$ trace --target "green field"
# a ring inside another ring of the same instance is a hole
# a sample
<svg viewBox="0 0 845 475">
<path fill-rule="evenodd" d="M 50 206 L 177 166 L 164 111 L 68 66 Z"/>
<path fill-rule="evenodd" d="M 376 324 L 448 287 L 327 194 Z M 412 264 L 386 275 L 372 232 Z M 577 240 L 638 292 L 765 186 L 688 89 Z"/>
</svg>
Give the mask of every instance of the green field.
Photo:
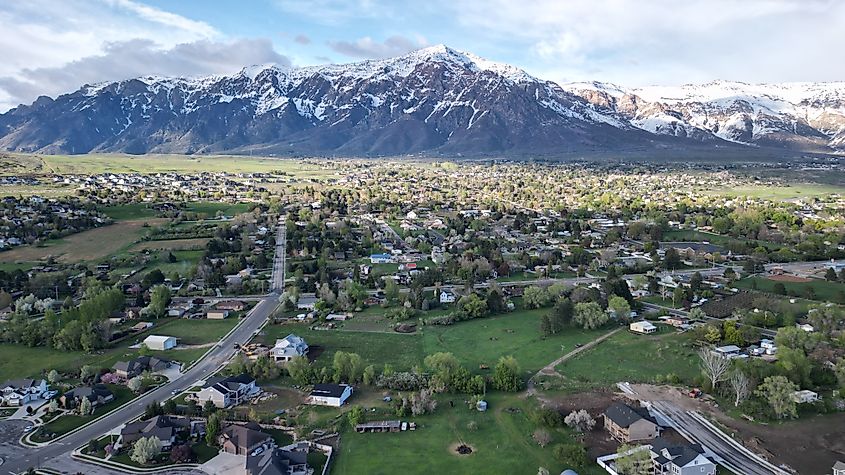
<svg viewBox="0 0 845 475">
<path fill-rule="evenodd" d="M 772 250 L 780 249 L 783 245 L 778 243 L 767 241 L 740 239 L 729 236 L 693 230 L 672 230 L 664 233 L 661 241 L 666 242 L 708 242 L 712 244 L 726 247 L 732 244 L 740 244 L 749 243 L 754 246 L 764 246 Z"/>
<path fill-rule="evenodd" d="M 104 207 L 99 210 L 107 216 L 117 221 L 153 218 L 157 216 L 157 211 L 149 207 L 149 205 L 145 203 L 133 203 L 129 204 L 126 204 Z"/>
<path fill-rule="evenodd" d="M 417 422 L 418 430 L 394 433 L 357 434 L 344 424 L 342 452 L 333 463 L 332 475 L 428 474 L 433 473 L 535 474 L 540 466 L 558 474 L 567 468 L 574 468 L 581 474 L 598 474 L 604 472 L 590 461 L 587 467 L 565 467 L 554 458 L 552 446 L 561 443 L 574 443 L 574 437 L 565 429 L 549 429 L 553 440 L 549 446 L 541 448 L 530 438 L 535 426 L 528 418 L 527 413 L 534 403 L 517 395 L 505 394 L 492 394 L 487 397 L 490 409 L 486 412 L 479 412 L 464 405 L 460 397 L 456 397 L 454 408 L 448 404 L 449 395 L 442 397 L 435 413 L 408 419 Z M 458 455 L 453 449 L 458 444 L 470 445 L 474 451 L 468 455 Z M 396 417 L 391 415 L 375 415 L 370 420 Z M 468 425 L 471 421 L 478 425 L 476 430 L 469 430 Z M 506 411 L 509 407 L 519 411 Z"/>
<path fill-rule="evenodd" d="M 781 282 L 784 286 L 788 295 L 792 295 L 812 300 L 833 302 L 838 303 L 845 303 L 845 284 L 837 282 L 832 282 L 824 280 L 813 280 L 809 282 Z M 774 292 L 774 287 L 778 282 L 766 278 L 756 277 L 750 277 L 741 280 L 735 283 L 735 287 L 751 289 L 755 287 L 758 290 L 771 293 Z M 808 289 L 812 289 L 815 294 L 814 298 L 810 299 L 808 293 Z"/>
<path fill-rule="evenodd" d="M 263 340 L 269 344 L 291 332 L 303 337 L 311 346 L 319 346 L 325 349 L 318 361 L 329 365 L 335 351 L 357 352 L 365 361 L 377 364 L 390 363 L 396 370 L 410 370 L 415 364 L 421 364 L 425 356 L 438 352 L 452 352 L 471 372 L 488 374 L 489 370 L 480 370 L 479 365 L 486 364 L 492 368 L 502 355 L 513 355 L 519 362 L 526 377 L 580 344 L 588 342 L 603 334 L 607 330 L 587 331 L 570 327 L 560 334 L 542 339 L 539 330 L 539 320 L 547 309 L 512 312 L 508 314 L 462 322 L 449 326 L 423 326 L 414 334 L 405 334 L 362 331 L 310 330 L 306 325 L 297 324 L 266 327 Z"/>
<path fill-rule="evenodd" d="M 231 330 L 238 323 L 238 319 L 233 316 L 224 320 L 190 319 L 179 319 L 158 327 L 156 333 L 179 338 L 179 345 L 198 345 L 215 342 Z M 177 350 L 170 351 L 170 353 L 176 353 L 189 350 Z"/>
<path fill-rule="evenodd" d="M 797 198 L 805 198 L 820 197 L 832 194 L 840 194 L 845 193 L 845 189 L 841 186 L 812 183 L 791 183 L 786 185 L 766 186 L 755 186 L 751 185 L 727 188 L 721 188 L 714 190 L 711 194 L 730 197 L 744 197 L 775 200 L 789 200 Z"/>
<path fill-rule="evenodd" d="M 612 387 L 618 382 L 655 382 L 658 377 L 662 378 L 671 373 L 680 377 L 681 381 L 688 382 L 700 374 L 696 350 L 693 346 L 691 336 L 677 333 L 668 327 L 660 325 L 661 332 L 653 335 L 636 335 L 629 332 L 620 332 L 597 346 L 559 365 L 555 369 L 564 377 L 550 382 L 552 386 L 569 391 Z"/>
</svg>

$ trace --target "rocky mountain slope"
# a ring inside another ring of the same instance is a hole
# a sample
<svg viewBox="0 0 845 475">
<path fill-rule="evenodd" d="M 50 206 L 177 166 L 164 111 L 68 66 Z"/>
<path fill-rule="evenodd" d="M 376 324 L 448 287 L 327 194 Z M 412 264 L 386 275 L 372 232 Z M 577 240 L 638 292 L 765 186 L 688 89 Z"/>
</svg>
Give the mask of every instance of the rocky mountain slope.
<svg viewBox="0 0 845 475">
<path fill-rule="evenodd" d="M 534 77 L 513 66 L 492 62 L 439 45 L 389 59 L 348 64 L 286 69 L 269 66 L 252 66 L 235 75 L 194 78 L 148 77 L 84 86 L 75 92 L 52 99 L 44 97 L 0 115 L 0 149 L 49 153 L 80 153 L 106 151 L 137 153 L 191 153 L 256 151 L 264 153 L 332 155 L 468 154 L 542 154 L 721 147 L 731 150 L 760 146 L 820 151 L 845 148 L 845 84 L 809 84 L 754 86 L 737 83 L 722 83 L 674 88 L 627 89 L 603 83 L 557 84 Z"/>
</svg>

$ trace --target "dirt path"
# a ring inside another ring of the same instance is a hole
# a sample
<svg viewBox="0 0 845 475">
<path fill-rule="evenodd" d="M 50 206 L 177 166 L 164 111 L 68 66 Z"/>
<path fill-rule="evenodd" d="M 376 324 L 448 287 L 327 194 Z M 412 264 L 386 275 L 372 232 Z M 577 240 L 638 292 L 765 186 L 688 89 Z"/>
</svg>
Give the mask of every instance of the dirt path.
<svg viewBox="0 0 845 475">
<path fill-rule="evenodd" d="M 537 394 L 534 379 L 543 376 L 554 376 L 563 377 L 555 368 L 562 363 L 579 354 L 592 348 L 624 329 L 624 327 L 620 327 L 603 335 L 588 343 L 565 354 L 547 365 L 541 369 L 529 379 L 526 390 L 527 396 L 533 396 Z"/>
</svg>

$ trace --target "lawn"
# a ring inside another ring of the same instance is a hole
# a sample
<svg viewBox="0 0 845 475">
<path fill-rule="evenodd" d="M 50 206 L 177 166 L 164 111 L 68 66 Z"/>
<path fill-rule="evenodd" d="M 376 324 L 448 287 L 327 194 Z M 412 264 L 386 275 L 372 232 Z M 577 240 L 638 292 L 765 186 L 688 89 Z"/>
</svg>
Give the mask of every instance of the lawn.
<svg viewBox="0 0 845 475">
<path fill-rule="evenodd" d="M 554 385 L 560 384 L 560 389 L 571 390 L 582 390 L 613 387 L 617 382 L 655 382 L 657 378 L 662 378 L 671 373 L 677 375 L 683 382 L 689 382 L 700 374 L 696 351 L 692 344 L 691 336 L 677 333 L 668 327 L 660 325 L 661 332 L 653 335 L 637 335 L 627 332 L 620 332 L 593 348 L 559 365 L 556 369 L 563 377 L 562 381 L 550 381 Z"/>
<path fill-rule="evenodd" d="M 248 203 L 240 203 L 234 204 L 228 203 L 206 202 L 190 202 L 192 203 L 187 203 L 184 209 L 187 212 L 193 212 L 206 217 L 214 217 L 218 212 L 227 216 L 231 216 L 249 211 L 256 205 Z"/>
<path fill-rule="evenodd" d="M 845 303 L 845 284 L 837 282 L 831 282 L 823 280 L 813 280 L 809 282 L 789 282 L 781 281 L 789 295 L 796 296 L 813 300 L 841 303 Z M 773 293 L 775 285 L 779 282 L 765 278 L 757 277 L 750 277 L 736 282 L 735 286 L 739 288 L 755 289 L 761 291 Z M 812 289 L 814 295 L 811 299 L 807 289 Z"/>
<path fill-rule="evenodd" d="M 237 318 L 231 317 L 223 320 L 191 319 L 180 319 L 161 325 L 157 328 L 156 333 L 175 337 L 179 339 L 179 345 L 201 345 L 218 341 L 221 337 L 229 332 L 239 321 Z M 180 352 L 189 350 L 177 350 L 168 353 Z"/>
<path fill-rule="evenodd" d="M 560 443 L 573 443 L 573 437 L 564 429 L 549 429 L 554 442 L 542 449 L 530 437 L 535 428 L 526 415 L 535 402 L 510 394 L 495 394 L 488 397 L 490 411 L 480 412 L 469 408 L 458 400 L 453 408 L 446 401 L 450 396 L 441 399 L 435 413 L 408 419 L 417 422 L 418 430 L 395 433 L 357 434 L 344 424 L 342 451 L 332 465 L 332 475 L 383 474 L 464 473 L 502 474 L 525 473 L 536 473 L 538 467 L 545 467 L 552 473 L 559 473 L 568 468 L 575 468 L 579 473 L 588 475 L 603 473 L 592 461 L 587 467 L 563 467 L 553 456 L 553 446 Z M 470 445 L 474 451 L 468 455 L 458 455 L 453 448 L 458 444 Z M 370 420 L 396 417 L 391 415 L 375 415 Z M 477 424 L 477 430 L 467 428 L 470 422 Z"/>
<path fill-rule="evenodd" d="M 106 207 L 100 209 L 105 215 L 116 221 L 134 220 L 154 218 L 158 215 L 157 211 L 149 207 L 149 205 L 145 203 L 131 203 L 129 204 L 125 204 Z"/>
</svg>

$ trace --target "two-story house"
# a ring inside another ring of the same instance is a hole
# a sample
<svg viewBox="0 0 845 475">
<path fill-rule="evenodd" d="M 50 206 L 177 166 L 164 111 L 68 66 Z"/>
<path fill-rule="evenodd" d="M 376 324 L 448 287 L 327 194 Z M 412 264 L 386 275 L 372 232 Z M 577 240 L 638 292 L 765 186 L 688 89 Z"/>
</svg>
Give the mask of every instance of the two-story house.
<svg viewBox="0 0 845 475">
<path fill-rule="evenodd" d="M 207 401 L 211 401 L 217 408 L 226 408 L 238 405 L 246 401 L 261 392 L 260 388 L 256 384 L 255 379 L 245 373 L 237 376 L 232 376 L 224 378 L 211 378 L 196 395 L 196 399 L 201 406 Z"/>
</svg>

